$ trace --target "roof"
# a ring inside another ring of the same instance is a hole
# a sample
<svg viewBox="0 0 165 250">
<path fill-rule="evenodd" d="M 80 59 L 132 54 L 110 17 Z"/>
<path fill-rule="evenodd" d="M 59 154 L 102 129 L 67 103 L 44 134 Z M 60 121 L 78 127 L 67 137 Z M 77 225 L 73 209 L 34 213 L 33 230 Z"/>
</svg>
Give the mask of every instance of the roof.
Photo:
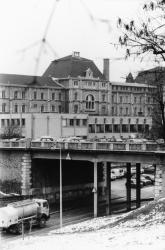
<svg viewBox="0 0 165 250">
<path fill-rule="evenodd" d="M 64 57 L 57 60 L 52 61 L 52 62 L 47 69 L 43 75 L 43 76 L 50 77 L 61 78 L 76 77 L 80 76 L 85 78 L 86 70 L 90 68 L 93 73 L 93 77 L 95 78 L 99 78 L 103 80 L 105 80 L 105 77 L 97 67 L 93 61 L 82 57 L 69 55 L 69 56 Z"/>
<path fill-rule="evenodd" d="M 150 69 L 142 71 L 140 71 L 135 79 L 136 82 L 150 84 L 163 83 L 164 83 L 165 79 L 165 67 L 158 67 L 160 66 Z"/>
<path fill-rule="evenodd" d="M 113 86 L 121 86 L 136 87 L 149 87 L 150 86 L 151 88 L 152 84 L 151 86 L 148 84 L 134 82 L 132 83 L 128 82 L 130 83 L 126 82 L 111 82 Z"/>
<path fill-rule="evenodd" d="M 43 87 L 41 86 L 45 87 L 50 86 L 48 87 L 62 88 L 61 85 L 60 85 L 51 78 L 50 77 L 36 76 L 25 75 L 7 74 L 0 74 L 0 84 L 15 85 L 36 86 Z"/>
</svg>

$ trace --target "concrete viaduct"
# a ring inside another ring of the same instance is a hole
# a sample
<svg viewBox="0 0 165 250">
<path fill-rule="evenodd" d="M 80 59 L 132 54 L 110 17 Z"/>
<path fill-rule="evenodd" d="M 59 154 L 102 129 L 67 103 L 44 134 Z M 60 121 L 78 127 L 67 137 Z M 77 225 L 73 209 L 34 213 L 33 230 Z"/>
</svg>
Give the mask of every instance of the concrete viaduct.
<svg viewBox="0 0 165 250">
<path fill-rule="evenodd" d="M 52 143 L 54 142 L 35 142 L 31 141 L 13 142 L 0 141 L 0 153 L 7 152 L 21 153 L 22 182 L 22 195 L 29 195 L 31 192 L 31 186 L 32 162 L 36 159 L 66 160 L 68 158 L 72 161 L 83 161 L 83 160 L 91 162 L 93 166 L 93 190 L 94 212 L 94 217 L 97 217 L 98 213 L 98 167 L 100 162 L 103 163 L 105 170 L 105 182 L 107 214 L 111 214 L 111 183 L 110 178 L 111 162 L 122 163 L 126 163 L 127 173 L 127 208 L 130 209 L 131 193 L 131 187 L 130 183 L 131 179 L 131 164 L 136 164 L 136 176 L 137 180 L 136 195 L 136 206 L 140 207 L 141 194 L 140 187 L 140 172 L 141 164 L 154 164 L 156 168 L 155 183 L 154 198 L 157 199 L 161 197 L 165 197 L 165 144 L 147 143 L 135 143 L 111 142 L 107 143 L 85 142 L 80 143 L 72 142 L 68 143 L 64 142 Z"/>
</svg>

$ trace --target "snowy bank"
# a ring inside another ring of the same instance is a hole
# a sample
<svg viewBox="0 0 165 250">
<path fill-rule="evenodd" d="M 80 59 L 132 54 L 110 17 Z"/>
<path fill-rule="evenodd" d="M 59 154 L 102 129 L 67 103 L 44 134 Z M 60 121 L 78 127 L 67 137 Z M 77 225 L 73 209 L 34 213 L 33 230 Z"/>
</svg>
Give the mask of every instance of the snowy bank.
<svg viewBox="0 0 165 250">
<path fill-rule="evenodd" d="M 129 249 L 133 250 L 140 249 L 161 250 L 165 249 L 165 199 L 161 199 L 156 202 L 154 201 L 138 209 L 122 215 L 113 217 L 105 217 L 93 219 L 75 225 L 71 225 L 58 230 L 52 230 L 48 235 L 35 237 L 33 236 L 25 237 L 25 240 L 17 240 L 7 244 L 1 244 L 1 250 L 46 250 L 50 250 L 54 249 L 59 250 L 75 250 L 102 249 L 100 250 L 109 249 Z"/>
</svg>

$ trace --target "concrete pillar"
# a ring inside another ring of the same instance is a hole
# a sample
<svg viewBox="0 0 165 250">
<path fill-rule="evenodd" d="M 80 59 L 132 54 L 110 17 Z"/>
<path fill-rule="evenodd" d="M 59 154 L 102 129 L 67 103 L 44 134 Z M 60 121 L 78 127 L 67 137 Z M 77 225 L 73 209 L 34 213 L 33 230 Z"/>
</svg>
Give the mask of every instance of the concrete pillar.
<svg viewBox="0 0 165 250">
<path fill-rule="evenodd" d="M 136 163 L 136 208 L 139 208 L 141 204 L 141 194 L 140 179 L 141 172 L 140 168 L 141 170 L 141 165 L 140 163 Z"/>
<path fill-rule="evenodd" d="M 157 164 L 156 166 L 155 181 L 154 199 L 158 199 L 158 198 L 162 197 L 162 186 L 164 191 L 164 186 L 165 184 L 162 183 L 162 179 L 164 180 L 163 183 L 165 180 L 165 174 L 163 170 L 163 165 L 161 164 Z M 164 198 L 165 196 L 165 192 L 163 192 L 164 194 Z"/>
<path fill-rule="evenodd" d="M 22 164 L 21 162 L 22 168 L 22 188 L 21 186 L 22 190 L 22 195 L 28 195 L 30 194 L 31 182 L 31 157 L 30 153 L 25 153 L 23 157 L 22 158 Z"/>
<path fill-rule="evenodd" d="M 94 164 L 94 186 L 93 190 L 94 198 L 94 217 L 96 218 L 98 215 L 98 175 L 97 171 L 98 173 L 97 169 L 98 171 L 97 166 L 97 161 L 95 161 Z"/>
<path fill-rule="evenodd" d="M 127 175 L 126 175 L 127 177 L 126 180 L 127 178 L 126 183 L 126 189 L 127 203 L 127 211 L 130 211 L 131 209 L 131 163 L 127 163 L 126 167 L 127 169 Z"/>
<path fill-rule="evenodd" d="M 106 174 L 107 172 L 106 177 L 106 185 L 107 183 L 106 188 L 107 186 L 106 191 L 106 214 L 109 215 L 111 214 L 111 163 L 109 162 L 107 162 L 106 169 Z"/>
</svg>

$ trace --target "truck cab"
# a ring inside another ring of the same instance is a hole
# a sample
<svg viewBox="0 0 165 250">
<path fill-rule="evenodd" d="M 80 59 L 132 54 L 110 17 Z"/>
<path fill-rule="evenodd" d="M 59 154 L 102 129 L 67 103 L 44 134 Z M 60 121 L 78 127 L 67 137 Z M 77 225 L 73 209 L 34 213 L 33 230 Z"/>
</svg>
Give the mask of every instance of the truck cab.
<svg viewBox="0 0 165 250">
<path fill-rule="evenodd" d="M 47 200 L 43 199 L 33 199 L 38 205 L 38 211 L 37 211 L 39 215 L 44 216 L 48 219 L 50 216 L 49 209 L 49 205 Z"/>
</svg>

